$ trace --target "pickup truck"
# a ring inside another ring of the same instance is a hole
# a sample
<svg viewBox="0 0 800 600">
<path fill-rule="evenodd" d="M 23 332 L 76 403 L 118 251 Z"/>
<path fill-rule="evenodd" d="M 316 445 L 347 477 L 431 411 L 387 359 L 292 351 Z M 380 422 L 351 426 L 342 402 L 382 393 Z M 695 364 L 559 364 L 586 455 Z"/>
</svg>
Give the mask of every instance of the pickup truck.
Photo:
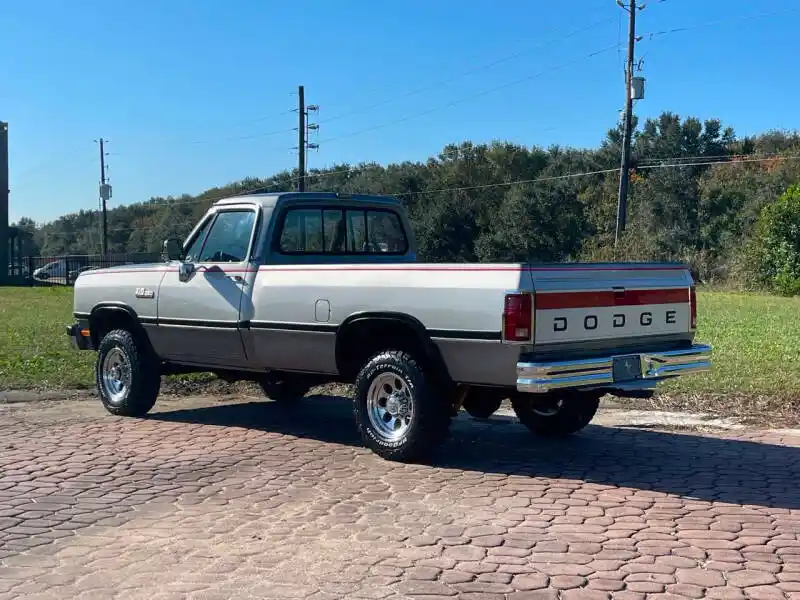
<svg viewBox="0 0 800 600">
<path fill-rule="evenodd" d="M 66 329 L 76 348 L 96 351 L 96 386 L 103 405 L 112 415 L 143 416 L 155 405 L 162 375 L 184 372 L 214 372 L 224 379 L 257 381 L 267 396 L 279 402 L 296 401 L 317 384 L 335 381 L 354 384 L 354 417 L 365 446 L 388 460 L 420 460 L 446 437 L 451 418 L 462 408 L 476 418 L 489 418 L 507 398 L 521 423 L 537 435 L 554 436 L 573 434 L 590 423 L 604 394 L 645 398 L 666 378 L 710 370 L 712 347 L 694 342 L 698 311 L 694 283 L 688 268 L 680 264 L 441 264 L 417 262 L 413 233 L 401 202 L 389 197 L 306 192 L 240 195 L 215 202 L 184 241 L 166 240 L 162 263 L 98 269 L 81 273 L 74 286 L 74 323 Z"/>
</svg>

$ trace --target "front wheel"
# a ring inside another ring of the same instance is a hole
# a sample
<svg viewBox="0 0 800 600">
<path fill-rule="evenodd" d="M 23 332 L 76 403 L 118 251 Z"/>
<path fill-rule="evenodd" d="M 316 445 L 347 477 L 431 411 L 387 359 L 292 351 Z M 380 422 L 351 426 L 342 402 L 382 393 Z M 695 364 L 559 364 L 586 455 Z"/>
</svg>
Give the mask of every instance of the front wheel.
<svg viewBox="0 0 800 600">
<path fill-rule="evenodd" d="M 586 427 L 593 419 L 599 407 L 599 396 L 592 394 L 567 394 L 556 396 L 549 396 L 540 397 L 534 394 L 515 394 L 511 399 L 512 407 L 520 422 L 535 434 L 545 437 L 556 437 L 570 435 Z"/>
<path fill-rule="evenodd" d="M 354 413 L 359 432 L 365 445 L 378 455 L 388 460 L 407 462 L 417 460 L 425 456 L 445 439 L 450 421 L 450 410 L 432 380 L 413 357 L 403 351 L 386 351 L 372 357 L 359 372 L 355 382 Z"/>
<path fill-rule="evenodd" d="M 160 388 L 161 377 L 157 362 L 147 348 L 143 347 L 128 330 L 118 329 L 107 333 L 99 345 L 96 363 L 96 386 L 103 406 L 109 413 L 122 416 L 139 417 L 145 415 L 155 404 Z"/>
</svg>

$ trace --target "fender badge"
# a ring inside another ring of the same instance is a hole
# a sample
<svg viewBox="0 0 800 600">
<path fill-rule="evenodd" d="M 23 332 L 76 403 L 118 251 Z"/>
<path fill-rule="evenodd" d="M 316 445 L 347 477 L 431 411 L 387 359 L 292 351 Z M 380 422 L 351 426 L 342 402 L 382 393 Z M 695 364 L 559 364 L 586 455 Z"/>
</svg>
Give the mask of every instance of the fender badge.
<svg viewBox="0 0 800 600">
<path fill-rule="evenodd" d="M 136 288 L 135 295 L 137 298 L 152 299 L 155 297 L 155 291 L 151 289 L 145 288 Z"/>
</svg>

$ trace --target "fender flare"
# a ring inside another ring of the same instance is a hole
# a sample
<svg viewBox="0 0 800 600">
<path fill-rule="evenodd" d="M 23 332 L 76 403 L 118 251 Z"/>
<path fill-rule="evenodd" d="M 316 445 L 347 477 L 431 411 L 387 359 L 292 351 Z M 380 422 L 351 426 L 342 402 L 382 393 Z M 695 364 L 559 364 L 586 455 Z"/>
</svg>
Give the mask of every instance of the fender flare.
<svg viewBox="0 0 800 600">
<path fill-rule="evenodd" d="M 432 362 L 439 371 L 445 376 L 447 380 L 451 381 L 449 371 L 439 348 L 433 341 L 424 324 L 416 318 L 406 313 L 385 311 L 365 311 L 351 314 L 336 328 L 336 342 L 335 355 L 337 365 L 341 364 L 342 358 L 341 340 L 345 337 L 348 328 L 358 323 L 366 321 L 379 321 L 402 325 L 407 327 L 415 334 L 426 354 L 425 358 Z"/>
<path fill-rule="evenodd" d="M 95 332 L 95 326 L 96 320 L 100 314 L 124 314 L 129 318 L 133 324 L 134 328 L 133 334 L 142 339 L 152 349 L 150 339 L 142 324 L 141 319 L 133 308 L 124 302 L 108 301 L 104 301 L 93 306 L 88 316 L 92 337 L 96 338 Z M 96 339 L 96 346 L 103 340 Z"/>
</svg>

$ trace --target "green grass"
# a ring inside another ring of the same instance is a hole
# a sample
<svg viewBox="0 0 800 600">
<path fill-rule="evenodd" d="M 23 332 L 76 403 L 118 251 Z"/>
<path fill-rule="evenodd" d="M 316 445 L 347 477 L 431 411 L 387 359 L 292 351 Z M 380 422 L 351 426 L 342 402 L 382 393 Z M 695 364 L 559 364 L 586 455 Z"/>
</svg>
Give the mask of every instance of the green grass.
<svg viewBox="0 0 800 600">
<path fill-rule="evenodd" d="M 72 288 L 54 287 L 36 288 L 0 288 L 0 389 L 34 388 L 39 389 L 75 389 L 89 387 L 93 380 L 94 353 L 73 351 L 65 332 L 65 327 L 73 322 Z"/>
<path fill-rule="evenodd" d="M 745 395 L 794 396 L 800 392 L 800 299 L 741 293 L 701 292 L 698 296 L 698 328 L 696 341 L 713 344 L 713 371 L 708 374 L 680 378 L 663 386 L 664 391 L 691 393 L 732 393 Z"/>
<path fill-rule="evenodd" d="M 697 340 L 714 344 L 714 369 L 711 374 L 687 377 L 664 385 L 664 391 L 673 394 L 725 394 L 784 397 L 800 395 L 800 300 L 761 295 L 702 291 L 699 295 L 699 326 Z M 45 389 L 49 390 L 90 388 L 93 384 L 94 353 L 73 351 L 65 334 L 65 325 L 72 322 L 72 289 L 53 287 L 49 288 L 0 288 L 0 389 Z M 198 381 L 198 377 L 181 377 L 186 383 Z"/>
</svg>

